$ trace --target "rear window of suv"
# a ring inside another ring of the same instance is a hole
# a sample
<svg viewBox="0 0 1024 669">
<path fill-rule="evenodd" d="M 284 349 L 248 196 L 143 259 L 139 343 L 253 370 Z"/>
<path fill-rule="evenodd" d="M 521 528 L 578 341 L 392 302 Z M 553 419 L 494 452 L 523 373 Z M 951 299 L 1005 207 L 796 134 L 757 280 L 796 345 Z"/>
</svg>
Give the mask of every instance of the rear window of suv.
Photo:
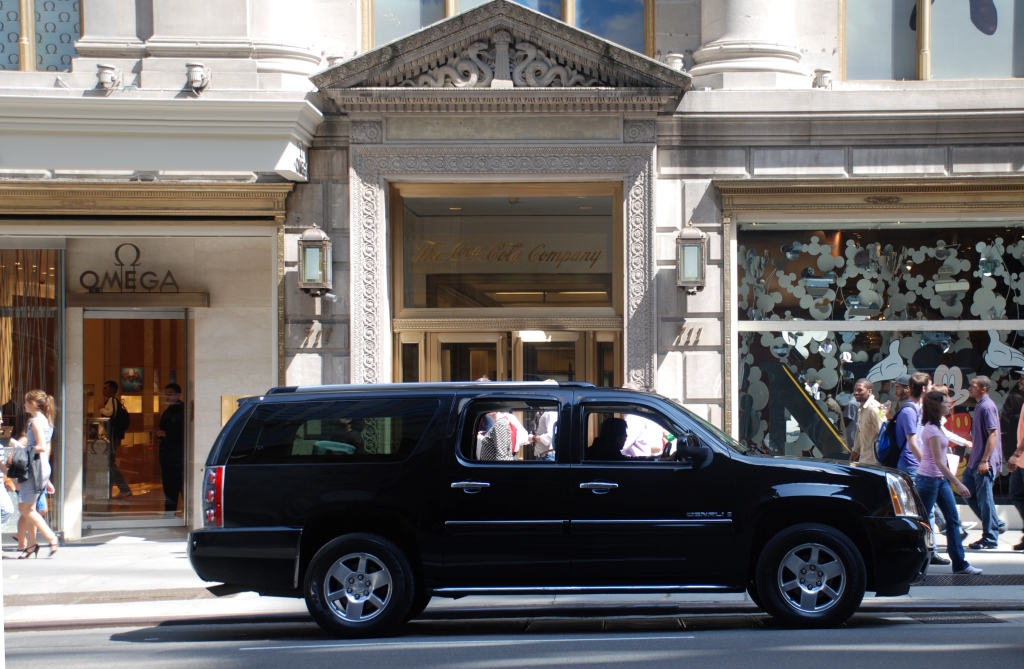
<svg viewBox="0 0 1024 669">
<path fill-rule="evenodd" d="M 268 403 L 257 407 L 246 423 L 233 448 L 227 464 L 262 464 L 372 462 L 400 461 L 408 457 L 415 449 L 437 413 L 439 405 L 438 399 L 401 399 L 355 400 Z"/>
</svg>

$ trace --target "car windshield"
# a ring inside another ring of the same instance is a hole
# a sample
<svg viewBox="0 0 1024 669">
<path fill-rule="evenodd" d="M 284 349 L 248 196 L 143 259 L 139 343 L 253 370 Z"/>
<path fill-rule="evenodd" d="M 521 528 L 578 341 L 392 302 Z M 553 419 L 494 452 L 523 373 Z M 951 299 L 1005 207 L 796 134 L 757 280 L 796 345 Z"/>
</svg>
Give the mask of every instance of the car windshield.
<svg viewBox="0 0 1024 669">
<path fill-rule="evenodd" d="M 719 439 L 720 442 L 735 451 L 742 454 L 749 454 L 748 449 L 734 439 L 729 435 L 675 401 L 670 398 L 661 397 L 683 412 L 691 419 Z"/>
</svg>

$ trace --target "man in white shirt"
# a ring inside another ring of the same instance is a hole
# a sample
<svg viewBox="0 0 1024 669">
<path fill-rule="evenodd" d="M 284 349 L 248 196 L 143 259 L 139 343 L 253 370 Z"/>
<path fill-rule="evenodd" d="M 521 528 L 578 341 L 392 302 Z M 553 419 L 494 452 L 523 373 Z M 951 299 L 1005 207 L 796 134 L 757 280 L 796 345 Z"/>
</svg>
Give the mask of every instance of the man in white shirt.
<svg viewBox="0 0 1024 669">
<path fill-rule="evenodd" d="M 663 438 L 666 433 L 661 426 L 648 419 L 636 414 L 624 414 L 628 429 L 626 442 L 621 451 L 622 455 L 631 458 L 657 456 L 663 452 Z M 639 387 L 633 383 L 626 383 L 622 387 L 627 390 L 639 391 Z"/>
<path fill-rule="evenodd" d="M 535 420 L 533 432 L 530 439 L 533 444 L 535 460 L 555 460 L 554 444 L 556 427 L 558 420 L 558 411 L 546 411 L 537 416 Z"/>
</svg>

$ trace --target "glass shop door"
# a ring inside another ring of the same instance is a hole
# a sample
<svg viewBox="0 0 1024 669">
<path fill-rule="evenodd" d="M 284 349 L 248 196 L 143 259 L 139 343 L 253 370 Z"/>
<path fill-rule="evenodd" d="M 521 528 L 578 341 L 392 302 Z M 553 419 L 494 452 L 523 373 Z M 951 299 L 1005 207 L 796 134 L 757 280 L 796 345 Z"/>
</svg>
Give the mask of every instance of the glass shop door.
<svg viewBox="0 0 1024 669">
<path fill-rule="evenodd" d="M 188 331 L 186 310 L 108 311 L 86 310 L 84 322 L 84 366 L 83 523 L 86 529 L 184 525 L 187 514 L 186 469 L 190 420 L 187 374 Z M 128 413 L 127 421 L 114 419 L 115 395 Z"/>
<path fill-rule="evenodd" d="M 622 385 L 621 331 L 600 331 L 523 330 L 506 332 L 432 332 L 404 331 L 395 334 L 395 382 L 436 382 L 488 380 L 497 381 L 588 381 L 598 386 L 617 387 Z"/>
</svg>

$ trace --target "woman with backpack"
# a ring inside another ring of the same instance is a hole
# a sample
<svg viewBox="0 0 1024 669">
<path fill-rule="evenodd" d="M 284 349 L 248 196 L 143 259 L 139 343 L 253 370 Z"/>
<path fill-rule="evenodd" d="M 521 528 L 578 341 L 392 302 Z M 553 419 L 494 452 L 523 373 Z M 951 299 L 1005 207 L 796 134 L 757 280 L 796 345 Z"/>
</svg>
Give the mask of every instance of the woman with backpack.
<svg viewBox="0 0 1024 669">
<path fill-rule="evenodd" d="M 118 487 L 118 494 L 112 495 L 112 499 L 121 499 L 131 497 L 133 493 L 128 483 L 116 462 L 117 451 L 123 439 L 130 424 L 130 417 L 122 402 L 117 395 L 120 390 L 120 383 L 109 379 L 103 384 L 102 391 L 105 402 L 104 406 L 100 411 L 100 415 L 110 419 L 108 428 L 110 443 L 108 464 L 110 476 L 110 485 Z"/>
<path fill-rule="evenodd" d="M 59 549 L 58 538 L 37 510 L 40 498 L 45 496 L 51 472 L 50 461 L 50 453 L 55 411 L 55 403 L 53 397 L 41 390 L 30 390 L 25 397 L 24 409 L 28 417 L 25 446 L 29 457 L 28 478 L 20 483 L 19 492 L 19 510 L 22 517 L 26 519 L 25 528 L 30 524 L 39 530 L 49 544 L 49 555 L 53 556 Z M 19 559 L 38 556 L 39 544 L 33 544 L 25 547 Z M 24 538 L 21 528 L 19 528 L 19 546 Z"/>
</svg>

